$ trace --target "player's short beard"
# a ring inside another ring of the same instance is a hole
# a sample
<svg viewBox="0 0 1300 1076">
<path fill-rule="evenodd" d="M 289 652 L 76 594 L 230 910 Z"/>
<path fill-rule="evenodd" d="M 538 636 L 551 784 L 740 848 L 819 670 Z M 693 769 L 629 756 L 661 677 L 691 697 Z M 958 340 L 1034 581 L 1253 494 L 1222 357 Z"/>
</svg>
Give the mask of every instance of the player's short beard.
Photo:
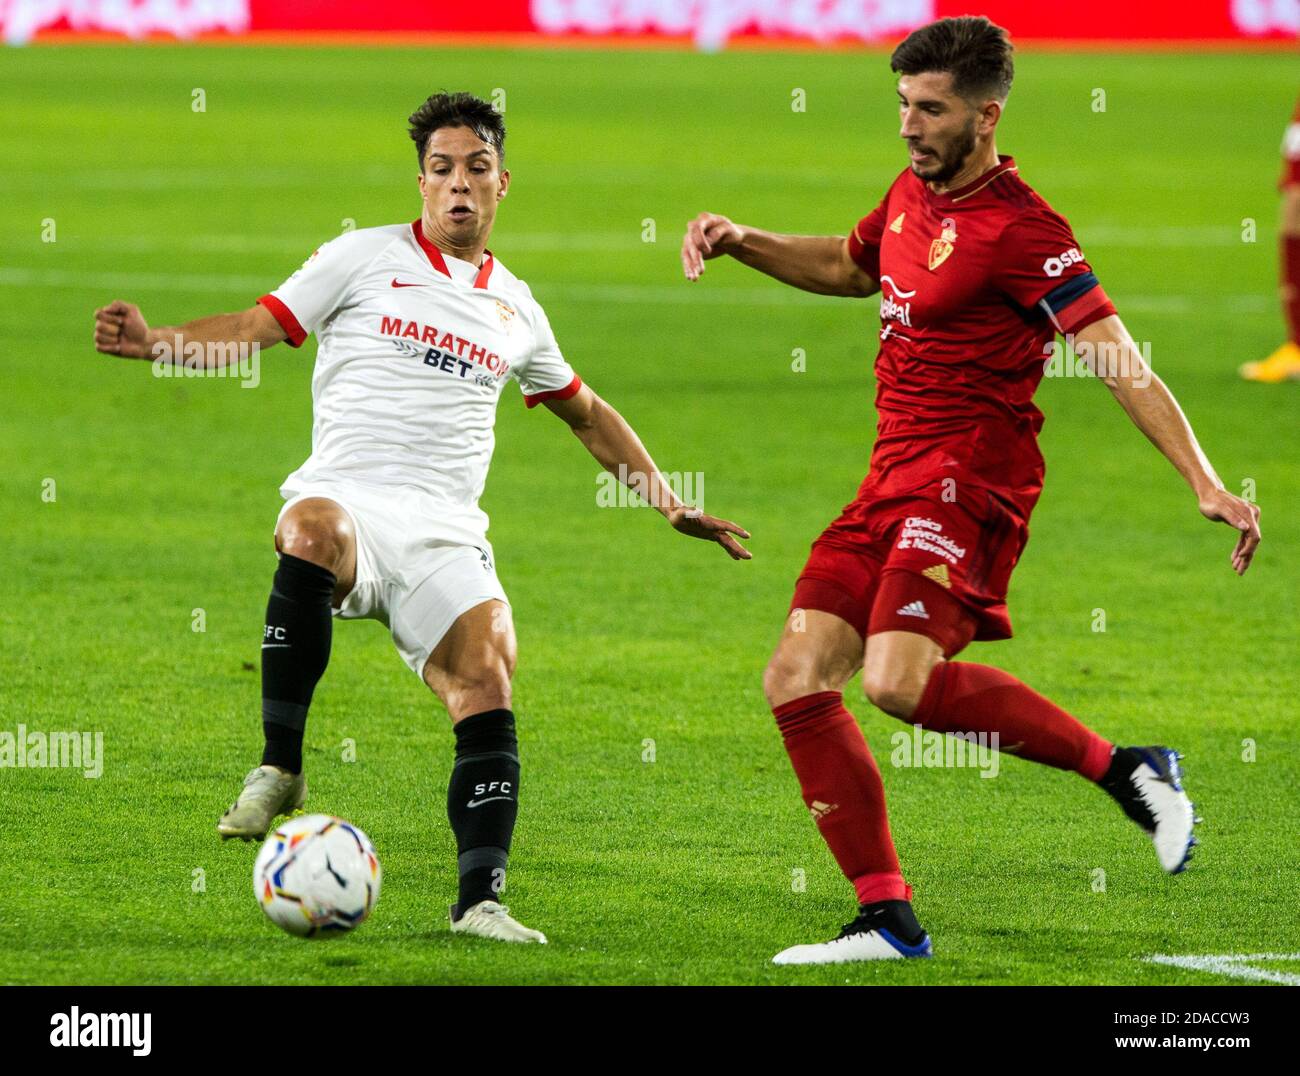
<svg viewBox="0 0 1300 1076">
<path fill-rule="evenodd" d="M 938 154 L 940 159 L 936 171 L 925 173 L 913 167 L 919 178 L 932 183 L 945 183 L 959 173 L 976 147 L 975 118 L 971 117 L 964 129 L 949 145 L 946 151 Z"/>
</svg>

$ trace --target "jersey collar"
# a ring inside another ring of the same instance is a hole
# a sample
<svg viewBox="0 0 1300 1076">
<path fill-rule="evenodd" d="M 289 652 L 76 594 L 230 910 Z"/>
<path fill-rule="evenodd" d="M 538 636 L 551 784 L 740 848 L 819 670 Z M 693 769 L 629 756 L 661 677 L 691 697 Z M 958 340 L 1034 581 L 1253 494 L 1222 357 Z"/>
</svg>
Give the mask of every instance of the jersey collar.
<svg viewBox="0 0 1300 1076">
<path fill-rule="evenodd" d="M 446 264 L 444 257 L 440 249 L 425 236 L 420 218 L 411 223 L 412 234 L 417 244 L 423 251 L 434 269 L 451 279 L 451 275 Z M 494 259 L 490 251 L 485 250 L 485 256 L 473 283 L 473 287 L 479 289 L 485 288 L 494 266 Z"/>
<path fill-rule="evenodd" d="M 947 206 L 961 202 L 985 187 L 999 176 L 1005 173 L 1019 171 L 1012 157 L 998 154 L 998 164 L 962 187 L 936 195 L 921 181 L 926 193 L 939 205 Z"/>
</svg>

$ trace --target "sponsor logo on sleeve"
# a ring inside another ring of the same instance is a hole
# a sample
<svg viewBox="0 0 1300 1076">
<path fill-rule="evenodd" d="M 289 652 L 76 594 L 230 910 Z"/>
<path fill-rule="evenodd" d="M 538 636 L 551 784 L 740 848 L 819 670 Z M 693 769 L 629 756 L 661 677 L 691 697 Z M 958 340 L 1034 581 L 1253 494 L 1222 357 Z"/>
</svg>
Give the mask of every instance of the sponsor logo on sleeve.
<svg viewBox="0 0 1300 1076">
<path fill-rule="evenodd" d="M 1051 278 L 1060 277 L 1069 266 L 1085 261 L 1084 256 L 1077 247 L 1072 247 L 1057 256 L 1046 259 L 1043 264 L 1042 268 L 1045 275 Z"/>
</svg>

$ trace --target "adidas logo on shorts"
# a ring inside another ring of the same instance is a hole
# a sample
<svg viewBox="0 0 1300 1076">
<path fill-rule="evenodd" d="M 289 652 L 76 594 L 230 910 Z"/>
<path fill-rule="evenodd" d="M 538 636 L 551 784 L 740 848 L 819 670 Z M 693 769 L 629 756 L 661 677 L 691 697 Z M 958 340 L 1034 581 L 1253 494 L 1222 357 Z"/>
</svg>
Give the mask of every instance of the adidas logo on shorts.
<svg viewBox="0 0 1300 1076">
<path fill-rule="evenodd" d="M 927 619 L 929 619 L 929 615 L 922 601 L 916 600 L 908 603 L 896 611 L 896 614 L 902 616 L 912 616 Z"/>
</svg>

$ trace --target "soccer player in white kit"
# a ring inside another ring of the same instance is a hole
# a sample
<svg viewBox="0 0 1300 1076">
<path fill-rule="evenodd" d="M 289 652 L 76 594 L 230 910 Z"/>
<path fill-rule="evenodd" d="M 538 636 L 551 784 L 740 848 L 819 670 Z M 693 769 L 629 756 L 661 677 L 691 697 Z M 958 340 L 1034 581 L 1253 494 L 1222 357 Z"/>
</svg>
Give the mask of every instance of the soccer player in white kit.
<svg viewBox="0 0 1300 1076">
<path fill-rule="evenodd" d="M 545 943 L 545 936 L 516 922 L 499 901 L 518 807 L 519 761 L 511 694 L 517 647 L 507 598 L 497 578 L 485 515 L 478 506 L 493 449 L 496 405 L 507 380 L 517 380 L 529 408 L 542 404 L 566 422 L 602 467 L 631 482 L 680 533 L 719 543 L 736 560 L 751 556 L 732 536 L 749 537 L 741 527 L 684 505 L 668 486 L 631 427 L 580 379 L 562 356 L 545 314 L 526 286 L 485 249 L 499 203 L 508 190 L 502 117 L 483 100 L 462 93 L 432 95 L 408 121 L 420 160 L 421 218 L 411 223 L 355 230 L 323 244 L 286 282 L 245 311 L 208 317 L 177 327 L 150 329 L 137 307 L 117 300 L 96 312 L 95 347 L 128 358 L 180 359 L 203 351 L 206 365 L 228 361 L 230 343 L 268 347 L 285 340 L 295 347 L 317 333 L 311 456 L 284 481 L 275 537 L 278 558 L 262 642 L 264 756 L 217 827 L 223 838 L 261 839 L 277 816 L 301 808 L 307 795 L 301 753 L 308 706 L 329 658 L 332 617 L 377 619 L 388 626 L 400 655 L 447 707 L 456 739 L 456 758 L 448 789 L 448 813 L 458 846 L 459 890 L 450 929 L 506 941 Z"/>
</svg>

